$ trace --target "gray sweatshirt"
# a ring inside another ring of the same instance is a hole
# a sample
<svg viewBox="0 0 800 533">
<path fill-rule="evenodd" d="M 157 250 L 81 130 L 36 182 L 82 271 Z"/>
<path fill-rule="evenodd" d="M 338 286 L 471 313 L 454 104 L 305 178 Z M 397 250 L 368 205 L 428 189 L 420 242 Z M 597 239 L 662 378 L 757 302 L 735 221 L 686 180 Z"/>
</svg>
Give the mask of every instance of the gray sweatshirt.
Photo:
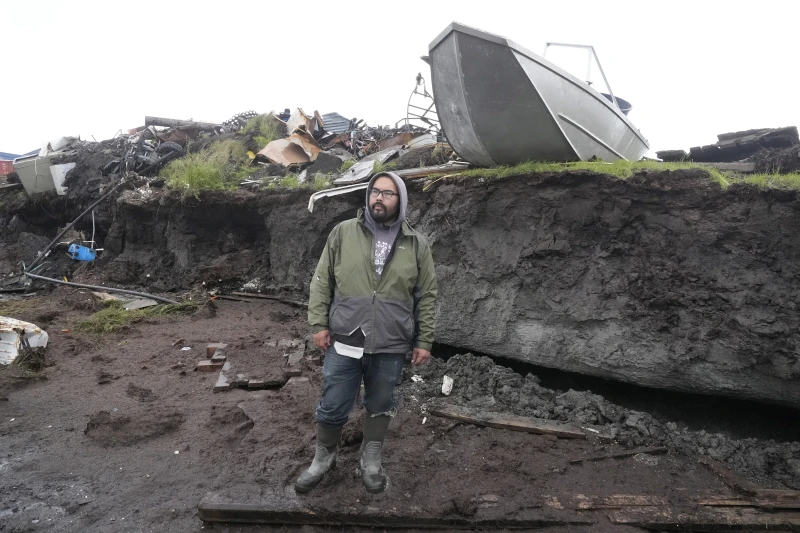
<svg viewBox="0 0 800 533">
<path fill-rule="evenodd" d="M 365 224 L 374 234 L 374 257 L 376 273 L 379 279 L 386 263 L 391 256 L 392 248 L 399 232 L 402 224 L 406 217 L 408 199 L 405 184 L 401 178 L 392 172 L 382 172 L 373 176 L 369 183 L 366 194 Z M 369 191 L 376 179 L 383 176 L 390 177 L 396 184 L 399 195 L 399 211 L 397 220 L 390 225 L 379 224 L 372 218 L 369 207 L 370 195 Z"/>
</svg>

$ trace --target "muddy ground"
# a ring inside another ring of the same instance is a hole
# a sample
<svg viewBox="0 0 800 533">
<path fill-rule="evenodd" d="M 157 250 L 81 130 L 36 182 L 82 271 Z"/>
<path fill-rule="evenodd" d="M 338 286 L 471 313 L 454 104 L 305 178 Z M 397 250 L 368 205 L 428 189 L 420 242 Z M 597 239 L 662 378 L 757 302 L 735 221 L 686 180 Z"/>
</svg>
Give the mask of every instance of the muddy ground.
<svg viewBox="0 0 800 533">
<path fill-rule="evenodd" d="M 321 368 L 309 356 L 302 361 L 303 376 L 277 390 L 212 392 L 216 374 L 192 371 L 209 342 L 227 342 L 229 360 L 252 376 L 268 375 L 286 367 L 286 360 L 276 341 L 306 337 L 304 317 L 296 308 L 272 301 L 237 302 L 216 300 L 216 314 L 143 320 L 120 333 L 97 336 L 72 333 L 76 319 L 89 315 L 94 307 L 88 291 L 63 288 L 14 303 L 18 318 L 39 322 L 52 333 L 47 355 L 50 366 L 40 375 L 29 375 L 14 367 L 0 368 L 0 438 L 3 443 L 0 472 L 0 531 L 197 531 L 208 527 L 197 518 L 197 506 L 209 492 L 242 503 L 277 493 L 283 501 L 297 501 L 290 484 L 312 457 L 314 428 L 313 411 L 321 387 Z M 578 495 L 636 494 L 662 496 L 679 506 L 698 496 L 729 495 L 731 490 L 696 460 L 703 439 L 712 439 L 717 450 L 732 449 L 781 466 L 778 474 L 769 468 L 749 471 L 751 479 L 763 486 L 787 488 L 800 478 L 787 478 L 785 453 L 797 458 L 800 444 L 790 442 L 792 429 L 777 436 L 785 441 L 746 440 L 747 420 L 729 417 L 716 434 L 701 433 L 691 412 L 669 420 L 658 413 L 657 402 L 638 400 L 655 414 L 633 410 L 584 391 L 551 388 L 534 374 L 513 372 L 484 357 L 458 355 L 418 370 L 408 366 L 397 394 L 402 410 L 390 429 L 385 458 L 392 485 L 385 497 L 368 497 L 354 474 L 363 411 L 358 405 L 343 436 L 340 468 L 300 502 L 311 509 L 356 512 L 360 509 L 421 509 L 435 516 L 470 518 L 488 504 L 507 517 L 538 511 L 554 497 L 566 502 Z M 616 433 L 615 443 L 573 440 L 458 424 L 425 413 L 437 401 L 593 425 Z M 616 459 L 573 465 L 568 460 L 658 443 L 669 445 L 670 454 Z M 597 523 L 568 529 L 587 531 L 625 531 L 634 529 L 610 524 L 604 513 L 593 512 L 580 517 Z M 439 391 L 444 373 L 456 379 L 452 395 L 444 399 Z M 216 525 L 218 531 L 256 531 L 258 527 Z M 658 427 L 672 436 L 656 435 Z"/>
<path fill-rule="evenodd" d="M 298 499 L 289 485 L 312 458 L 313 408 L 320 390 L 320 367 L 305 358 L 302 377 L 277 390 L 212 393 L 216 375 L 192 371 L 207 342 L 227 342 L 230 360 L 250 377 L 279 375 L 287 362 L 277 341 L 306 338 L 304 312 L 281 303 L 216 301 L 216 312 L 141 321 L 124 332 L 98 337 L 75 333 L 75 321 L 98 310 L 98 303 L 84 290 L 40 288 L 4 314 L 39 324 L 52 334 L 43 375 L 26 375 L 13 367 L 0 370 L 0 530 L 17 531 L 195 531 L 201 528 L 196 506 L 209 494 L 235 501 L 270 501 L 330 511 L 417 509 L 436 516 L 470 519 L 487 512 L 515 516 L 548 511 L 549 498 L 574 499 L 578 495 L 637 494 L 663 496 L 679 507 L 699 495 L 729 494 L 729 490 L 696 459 L 713 457 L 764 487 L 800 489 L 800 432 L 796 410 L 774 404 L 798 405 L 798 254 L 796 193 L 740 187 L 722 191 L 701 172 L 643 174 L 626 181 L 585 173 L 514 177 L 500 182 L 477 179 L 411 183 L 411 219 L 432 242 L 440 283 L 436 359 L 428 368 L 406 371 L 400 390 L 401 413 L 391 428 L 386 460 L 393 488 L 384 499 L 367 499 L 353 473 L 360 436 L 358 410 L 345 433 L 340 469 L 315 493 Z M 323 200 L 307 212 L 308 191 L 234 192 L 186 197 L 136 182 L 95 212 L 96 241 L 106 250 L 96 263 L 77 266 L 60 248 L 39 273 L 86 283 L 124 286 L 182 299 L 244 289 L 304 301 L 311 273 L 331 227 L 354 214 L 363 197 L 352 195 Z M 46 245 L 60 227 L 89 205 L 107 182 L 82 183 L 68 198 L 29 201 L 15 193 L 0 198 L 0 273 L 8 277 Z M 567 440 L 453 423 L 428 415 L 428 408 L 440 402 L 599 428 L 616 439 L 611 443 Z M 645 446 L 666 446 L 668 454 L 573 465 L 569 459 Z M 593 513 L 585 531 L 617 530 L 603 513 Z M 439 392 L 444 374 L 456 379 L 452 396 L 444 400 Z M 619 381 L 586 380 L 588 374 L 662 388 L 630 388 Z M 102 159 L 94 151 L 81 165 L 91 171 Z M 90 219 L 76 227 L 85 241 L 92 230 Z M 773 402 L 769 405 L 733 400 L 730 396 Z M 714 392 L 716 397 L 665 391 Z"/>
</svg>

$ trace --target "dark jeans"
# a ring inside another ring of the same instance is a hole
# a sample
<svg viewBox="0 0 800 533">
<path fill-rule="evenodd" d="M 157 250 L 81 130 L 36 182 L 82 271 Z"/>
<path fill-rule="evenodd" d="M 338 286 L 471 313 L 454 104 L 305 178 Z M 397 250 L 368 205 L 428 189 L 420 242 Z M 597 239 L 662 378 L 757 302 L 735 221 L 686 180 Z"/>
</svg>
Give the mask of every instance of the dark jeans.
<svg viewBox="0 0 800 533">
<path fill-rule="evenodd" d="M 368 416 L 388 415 L 393 417 L 397 412 L 394 389 L 401 373 L 405 360 L 405 354 L 364 354 L 360 360 L 338 354 L 332 344 L 325 352 L 323 370 L 324 381 L 322 398 L 316 410 L 316 419 L 320 425 L 332 429 L 341 427 L 345 424 L 357 398 L 363 377 L 365 392 L 363 403 Z"/>
</svg>

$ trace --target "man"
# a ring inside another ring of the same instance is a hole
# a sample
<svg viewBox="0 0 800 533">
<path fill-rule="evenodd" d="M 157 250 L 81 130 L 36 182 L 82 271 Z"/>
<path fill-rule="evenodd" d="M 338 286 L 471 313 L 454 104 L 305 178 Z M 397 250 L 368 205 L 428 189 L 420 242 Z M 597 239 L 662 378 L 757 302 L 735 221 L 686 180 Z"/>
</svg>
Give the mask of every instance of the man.
<svg viewBox="0 0 800 533">
<path fill-rule="evenodd" d="M 365 416 L 359 466 L 364 486 L 371 493 L 380 493 L 386 488 L 387 478 L 381 464 L 381 452 L 390 421 L 397 411 L 394 394 L 408 352 L 413 348 L 412 365 L 422 365 L 429 361 L 434 332 L 434 313 L 437 285 L 430 248 L 425 239 L 406 223 L 407 194 L 404 182 L 394 173 L 382 172 L 371 179 L 366 192 L 366 210 L 360 209 L 356 218 L 340 223 L 331 231 L 311 282 L 308 318 L 315 345 L 325 351 L 323 370 L 324 385 L 321 401 L 316 409 L 317 431 L 316 452 L 311 465 L 295 482 L 295 491 L 305 493 L 314 488 L 326 472 L 335 467 L 338 442 L 363 380 Z"/>
</svg>

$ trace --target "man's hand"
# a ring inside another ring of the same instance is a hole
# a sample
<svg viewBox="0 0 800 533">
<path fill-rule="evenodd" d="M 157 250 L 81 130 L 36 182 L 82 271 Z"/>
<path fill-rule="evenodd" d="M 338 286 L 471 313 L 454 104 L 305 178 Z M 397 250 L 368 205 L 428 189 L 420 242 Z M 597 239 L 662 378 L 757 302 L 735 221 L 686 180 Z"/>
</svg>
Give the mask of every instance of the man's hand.
<svg viewBox="0 0 800 533">
<path fill-rule="evenodd" d="M 319 332 L 312 335 L 315 346 L 319 348 L 324 351 L 329 347 L 331 343 L 331 339 L 329 330 L 323 330 Z"/>
<path fill-rule="evenodd" d="M 412 358 L 412 365 L 416 366 L 420 366 L 426 364 L 430 358 L 431 355 L 429 351 L 419 348 L 414 348 Z"/>
</svg>

